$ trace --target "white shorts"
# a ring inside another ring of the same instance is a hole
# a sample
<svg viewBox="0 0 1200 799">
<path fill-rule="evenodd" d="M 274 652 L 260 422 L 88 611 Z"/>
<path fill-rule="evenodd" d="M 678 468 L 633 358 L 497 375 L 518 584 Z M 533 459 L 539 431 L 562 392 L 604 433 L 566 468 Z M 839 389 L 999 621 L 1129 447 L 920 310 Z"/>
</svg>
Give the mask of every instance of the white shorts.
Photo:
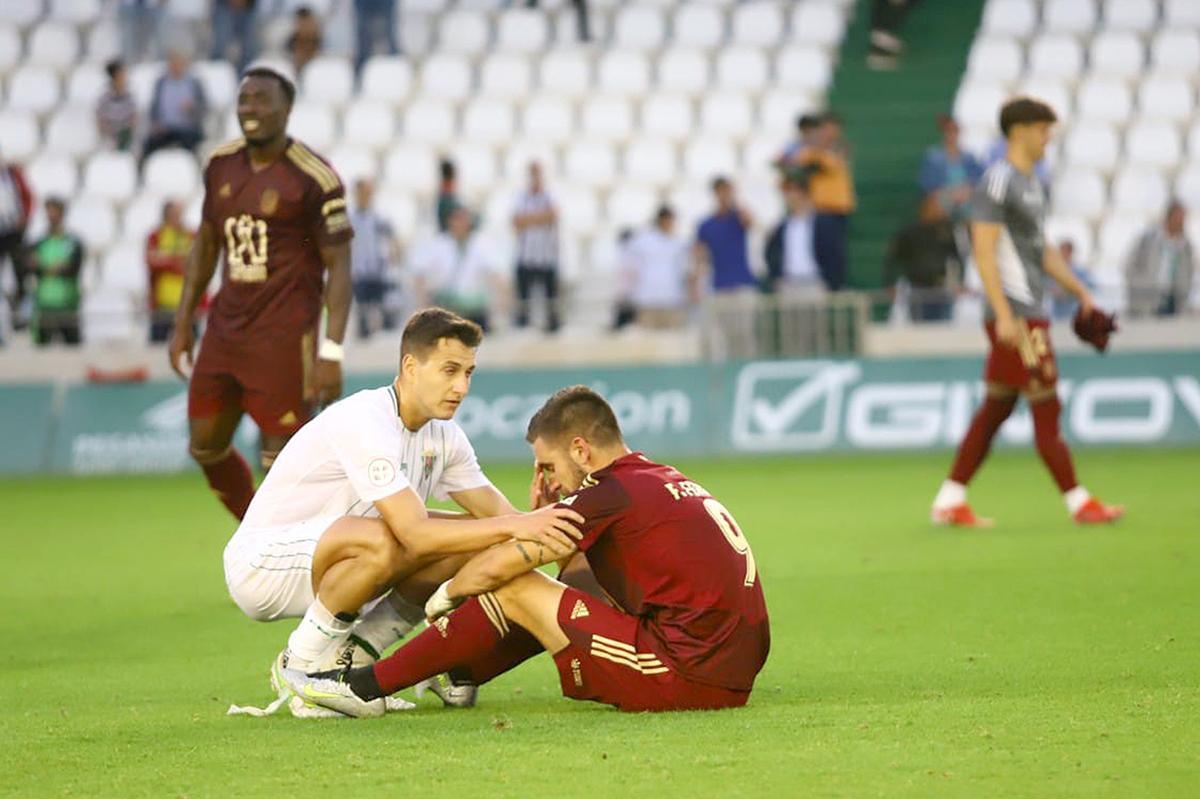
<svg viewBox="0 0 1200 799">
<path fill-rule="evenodd" d="M 270 621 L 282 618 L 303 616 L 314 599 L 312 584 L 312 559 L 318 542 L 327 529 L 342 515 L 318 517 L 292 525 L 267 528 L 239 528 L 224 550 L 224 567 L 227 586 L 232 599 L 247 616 L 259 621 Z"/>
</svg>

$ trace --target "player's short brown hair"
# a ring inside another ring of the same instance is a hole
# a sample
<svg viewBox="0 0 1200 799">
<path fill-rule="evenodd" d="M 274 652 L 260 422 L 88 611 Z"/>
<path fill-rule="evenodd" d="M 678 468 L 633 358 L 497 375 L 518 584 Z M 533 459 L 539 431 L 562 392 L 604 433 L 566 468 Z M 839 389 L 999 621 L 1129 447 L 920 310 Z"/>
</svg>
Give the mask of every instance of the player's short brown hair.
<svg viewBox="0 0 1200 799">
<path fill-rule="evenodd" d="M 623 438 L 617 418 L 611 407 L 599 393 L 584 385 L 576 385 L 561 389 L 551 396 L 532 417 L 527 428 L 526 441 L 531 444 L 538 438 L 553 442 L 580 436 L 593 443 L 605 446 L 619 443 Z"/>
<path fill-rule="evenodd" d="M 483 331 L 478 324 L 443 308 L 433 307 L 416 312 L 407 322 L 402 334 L 400 355 L 402 360 L 408 353 L 423 361 L 432 349 L 436 348 L 439 341 L 447 338 L 457 340 L 470 348 L 477 348 L 482 341 Z"/>
<path fill-rule="evenodd" d="M 1053 110 L 1048 104 L 1030 97 L 1019 97 L 1009 101 L 1002 106 L 999 118 L 999 124 L 1003 134 L 1006 138 L 1013 126 L 1019 125 L 1041 123 L 1057 123 L 1057 116 Z"/>
</svg>

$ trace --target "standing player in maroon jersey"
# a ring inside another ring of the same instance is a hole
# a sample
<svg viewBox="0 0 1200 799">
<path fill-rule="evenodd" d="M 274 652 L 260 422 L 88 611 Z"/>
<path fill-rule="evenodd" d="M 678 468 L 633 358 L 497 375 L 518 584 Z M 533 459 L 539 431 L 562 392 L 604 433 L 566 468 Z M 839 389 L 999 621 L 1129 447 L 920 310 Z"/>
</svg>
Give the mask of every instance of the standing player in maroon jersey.
<svg viewBox="0 0 1200 799">
<path fill-rule="evenodd" d="M 194 312 L 224 252 L 222 283 L 208 313 L 208 324 L 189 382 L 190 453 L 203 470 L 211 488 L 235 517 L 242 518 L 255 491 L 249 467 L 231 443 L 243 413 L 249 413 L 261 431 L 262 467 L 267 470 L 288 439 L 307 421 L 315 405 L 327 404 L 340 396 L 342 347 L 351 301 L 349 242 L 352 236 L 342 183 L 330 165 L 302 143 L 287 137 L 286 126 L 296 91 L 290 80 L 271 68 L 255 66 L 246 72 L 239 89 L 236 111 L 244 137 L 215 149 L 206 168 L 203 216 L 189 259 L 169 352 L 171 367 L 184 379 L 183 360 L 192 366 Z M 322 306 L 327 310 L 325 338 L 315 347 Z"/>
<path fill-rule="evenodd" d="M 561 502 L 585 517 L 579 544 L 602 590 L 615 604 L 571 587 L 535 569 L 555 557 L 533 542 L 515 541 L 485 550 L 436 591 L 425 610 L 435 623 L 394 654 L 372 666 L 307 676 L 295 671 L 284 673 L 293 691 L 305 701 L 357 716 L 382 715 L 386 695 L 451 669 L 486 681 L 544 648 L 553 654 L 565 697 L 611 704 L 625 711 L 712 709 L 744 705 L 769 651 L 769 626 L 761 584 L 749 544 L 728 510 L 705 490 L 671 467 L 657 464 L 627 448 L 611 407 L 591 389 L 579 385 L 556 392 L 531 420 L 527 434 L 536 459 L 535 494 L 543 479 L 551 492 L 573 492 Z"/>
</svg>

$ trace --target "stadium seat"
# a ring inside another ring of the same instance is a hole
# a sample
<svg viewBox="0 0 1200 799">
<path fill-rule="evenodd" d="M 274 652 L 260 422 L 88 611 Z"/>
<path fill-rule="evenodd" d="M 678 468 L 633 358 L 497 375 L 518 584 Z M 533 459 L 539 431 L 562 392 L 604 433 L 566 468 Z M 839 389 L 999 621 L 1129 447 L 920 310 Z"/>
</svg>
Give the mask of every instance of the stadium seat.
<svg viewBox="0 0 1200 799">
<path fill-rule="evenodd" d="M 1140 86 L 1138 103 L 1140 116 L 1144 119 L 1166 120 L 1178 123 L 1186 122 L 1192 115 L 1195 107 L 1195 97 L 1192 85 L 1183 77 L 1166 77 L 1156 76 L 1145 79 Z"/>
<path fill-rule="evenodd" d="M 1018 88 L 1018 93 L 1038 99 L 1050 105 L 1055 112 L 1060 124 L 1068 123 L 1074 115 L 1073 95 L 1064 84 L 1055 79 L 1035 77 L 1021 83 Z"/>
<path fill-rule="evenodd" d="M 451 156 L 457 167 L 458 184 L 461 191 L 468 196 L 482 194 L 495 183 L 497 174 L 495 157 L 489 147 L 471 143 L 461 143 L 451 151 Z"/>
<path fill-rule="evenodd" d="M 654 94 L 646 97 L 642 105 L 641 120 L 641 128 L 643 133 L 652 138 L 661 138 L 673 141 L 680 141 L 694 134 L 694 123 L 692 101 L 680 95 L 666 94 Z"/>
<path fill-rule="evenodd" d="M 1140 74 L 1145 62 L 1144 48 L 1139 37 L 1135 34 L 1126 31 L 1112 32 L 1106 31 L 1096 36 L 1092 42 L 1089 54 L 1089 68 L 1092 75 L 1127 78 L 1132 78 Z"/>
<path fill-rule="evenodd" d="M 739 140 L 749 135 L 754 127 L 754 116 L 750 101 L 744 93 L 729 92 L 709 95 L 704 99 L 700 110 L 701 128 L 706 135 L 731 138 Z"/>
<path fill-rule="evenodd" d="M 782 9 L 779 4 L 772 2 L 751 2 L 739 3 L 732 11 L 732 42 L 739 45 L 762 48 L 769 48 L 777 45 L 785 32 L 786 25 Z"/>
<path fill-rule="evenodd" d="M 380 162 L 372 150 L 350 144 L 344 143 L 329 152 L 328 159 L 348 190 L 357 181 L 361 179 L 377 180 L 380 175 Z"/>
<path fill-rule="evenodd" d="M 991 38 L 977 38 L 970 51 L 967 72 L 971 79 L 1009 84 L 1020 77 L 1023 67 L 1023 49 L 1015 39 L 995 37 Z"/>
<path fill-rule="evenodd" d="M 591 191 L 576 187 L 565 186 L 554 192 L 558 203 L 560 217 L 564 231 L 578 235 L 588 235 L 595 231 L 599 222 L 599 209 L 595 194 Z"/>
<path fill-rule="evenodd" d="M 777 178 L 772 176 L 749 179 L 736 185 L 739 202 L 744 205 L 753 218 L 759 230 L 766 231 L 782 219 L 785 209 Z"/>
<path fill-rule="evenodd" d="M 342 122 L 343 129 L 340 141 L 345 144 L 359 146 L 378 151 L 390 145 L 395 138 L 397 117 L 392 107 L 380 100 L 357 100 L 346 108 Z"/>
<path fill-rule="evenodd" d="M 80 309 L 81 332 L 83 340 L 89 344 L 112 341 L 128 342 L 146 333 L 138 330 L 137 323 L 139 301 L 129 292 L 122 289 L 112 289 L 100 285 L 93 291 L 84 291 Z"/>
<path fill-rule="evenodd" d="M 571 138 L 574 132 L 573 112 L 570 105 L 562 100 L 550 97 L 540 97 L 527 105 L 522 116 L 521 129 L 528 138 L 554 143 L 562 143 Z"/>
<path fill-rule="evenodd" d="M 531 9 L 512 9 L 504 12 L 499 18 L 497 34 L 497 49 L 502 52 L 513 52 L 531 55 L 542 51 L 546 46 L 549 39 L 549 26 L 545 13 Z"/>
<path fill-rule="evenodd" d="M 583 103 L 581 110 L 581 129 L 586 135 L 610 142 L 626 142 L 633 133 L 633 112 L 630 102 L 620 97 L 598 96 Z"/>
<path fill-rule="evenodd" d="M 1154 29 L 1158 23 L 1158 9 L 1156 0 L 1105 0 L 1103 10 L 1103 18 L 1104 26 L 1110 29 L 1134 31 L 1140 33 L 1146 33 Z"/>
<path fill-rule="evenodd" d="M 107 89 L 108 79 L 106 74 L 100 65 L 92 63 L 81 63 L 71 73 L 67 82 L 66 99 L 69 103 L 93 109 L 99 99 Z"/>
<path fill-rule="evenodd" d="M 1074 246 L 1074 255 L 1082 264 L 1089 264 L 1094 254 L 1094 244 L 1092 226 L 1087 220 L 1079 217 L 1063 216 L 1051 216 L 1046 220 L 1045 227 L 1046 244 L 1057 245 L 1064 241 L 1070 241 Z"/>
<path fill-rule="evenodd" d="M 1113 180 L 1112 187 L 1111 210 L 1117 213 L 1146 217 L 1160 214 L 1165 209 L 1168 198 L 1168 189 L 1165 179 L 1158 173 L 1131 165 L 1121 170 Z"/>
<path fill-rule="evenodd" d="M 132 154 L 117 152 L 99 152 L 92 156 L 85 167 L 83 189 L 85 193 L 117 202 L 126 202 L 138 192 L 138 178 L 136 162 Z"/>
<path fill-rule="evenodd" d="M 1091 220 L 1098 219 L 1104 211 L 1107 197 L 1106 185 L 1100 174 L 1093 170 L 1082 168 L 1070 168 L 1056 177 L 1051 195 L 1054 215 L 1075 216 Z"/>
<path fill-rule="evenodd" d="M 566 150 L 564 161 L 565 174 L 569 180 L 584 187 L 598 188 L 607 187 L 614 182 L 616 167 L 616 158 L 612 147 L 606 143 L 586 140 L 573 143 Z"/>
<path fill-rule="evenodd" d="M 1028 38 L 1035 32 L 1038 22 L 1038 10 L 1033 0 L 988 0 L 985 8 L 981 25 L 981 30 L 990 36 L 1012 36 L 1022 39 Z"/>
<path fill-rule="evenodd" d="M 1102 223 L 1098 227 L 1098 257 L 1102 269 L 1123 270 L 1124 264 L 1136 239 L 1145 229 L 1149 214 L 1114 213 L 1105 217 Z"/>
<path fill-rule="evenodd" d="M 791 19 L 791 40 L 807 44 L 813 44 L 826 49 L 836 48 L 841 42 L 846 19 L 837 4 L 826 0 L 808 0 L 804 2 L 794 4 Z"/>
<path fill-rule="evenodd" d="M 742 48 L 730 48 L 723 50 L 717 60 L 717 84 L 719 88 L 734 91 L 757 93 L 763 90 L 769 82 L 769 66 L 766 58 L 759 49 L 744 47 Z"/>
<path fill-rule="evenodd" d="M 148 109 L 152 99 L 155 86 L 159 78 L 164 74 L 165 68 L 161 62 L 142 62 L 130 65 L 128 81 L 129 89 L 139 108 L 144 112 Z"/>
<path fill-rule="evenodd" d="M 375 197 L 374 207 L 392 226 L 393 235 L 403 241 L 411 241 L 417 232 L 419 225 L 419 210 L 411 192 L 384 186 L 379 189 Z"/>
<path fill-rule="evenodd" d="M 623 162 L 623 174 L 626 179 L 639 184 L 661 188 L 669 185 L 674 181 L 677 170 L 677 156 L 674 146 L 667 141 L 642 138 L 630 144 L 625 150 Z"/>
<path fill-rule="evenodd" d="M 1115 130 L 1110 126 L 1096 122 L 1076 125 L 1068 134 L 1065 141 L 1065 151 L 1066 161 L 1073 167 L 1085 167 L 1107 173 L 1111 172 L 1117 167 L 1120 154 L 1119 138 Z"/>
<path fill-rule="evenodd" d="M 471 55 L 482 53 L 487 49 L 491 35 L 489 22 L 486 14 L 466 9 L 459 9 L 443 15 L 438 24 L 438 52 Z"/>
<path fill-rule="evenodd" d="M 288 122 L 288 133 L 319 152 L 323 152 L 335 143 L 337 134 L 335 117 L 331 109 L 324 105 L 313 102 L 297 101 L 292 110 Z"/>
<path fill-rule="evenodd" d="M 507 182 L 523 185 L 527 182 L 529 163 L 536 161 L 542 166 L 544 180 L 551 185 L 556 181 L 559 171 L 554 148 L 545 143 L 523 138 L 504 149 L 501 155 L 503 176 Z"/>
<path fill-rule="evenodd" d="M 452 107 L 439 99 L 432 97 L 424 97 L 415 99 L 404 111 L 403 136 L 406 140 L 442 146 L 455 135 L 455 116 Z"/>
<path fill-rule="evenodd" d="M 100 18 L 102 9 L 101 0 L 49 0 L 47 15 L 49 19 L 69 23 L 77 27 L 89 26 Z"/>
<path fill-rule="evenodd" d="M 775 65 L 777 85 L 782 88 L 801 89 L 816 93 L 824 93 L 830 84 L 832 77 L 832 66 L 828 55 L 817 48 L 803 46 L 783 47 L 777 55 Z"/>
<path fill-rule="evenodd" d="M 35 196 L 42 200 L 52 196 L 71 198 L 78 188 L 78 172 L 74 162 L 70 157 L 63 155 L 43 154 L 26 163 L 27 176 Z"/>
<path fill-rule="evenodd" d="M 1174 184 L 1174 195 L 1190 210 L 1200 209 L 1200 163 L 1194 162 L 1179 172 Z"/>
<path fill-rule="evenodd" d="M 1192 0 L 1164 0 L 1163 16 L 1168 28 L 1181 28 L 1185 27 L 1200 28 L 1200 5 Z"/>
<path fill-rule="evenodd" d="M 445 100 L 460 101 L 467 97 L 472 87 L 472 77 L 470 63 L 460 56 L 443 53 L 438 53 L 426 59 L 421 68 L 420 77 L 421 88 L 425 94 Z"/>
<path fill-rule="evenodd" d="M 1115 124 L 1124 124 L 1132 114 L 1133 100 L 1128 84 L 1123 81 L 1103 78 L 1093 78 L 1085 81 L 1080 85 L 1076 95 L 1078 121 L 1089 122 L 1097 121 Z"/>
<path fill-rule="evenodd" d="M 145 192 L 140 192 L 129 203 L 125 208 L 122 214 L 121 230 L 123 239 L 129 241 L 139 241 L 144 243 L 149 234 L 161 223 L 164 199 Z"/>
<path fill-rule="evenodd" d="M 59 80 L 53 71 L 47 67 L 27 64 L 18 68 L 10 77 L 7 88 L 7 108 L 14 110 L 28 111 L 41 116 L 58 106 L 59 100 Z"/>
<path fill-rule="evenodd" d="M 605 219 L 608 224 L 618 227 L 632 227 L 646 224 L 652 217 L 660 202 L 658 192 L 648 187 L 634 184 L 627 184 L 618 187 L 609 194 L 605 206 Z"/>
<path fill-rule="evenodd" d="M 238 84 L 238 77 L 231 63 L 224 61 L 201 61 L 193 64 L 193 70 L 202 82 L 207 100 L 211 108 L 219 111 L 223 111 L 233 106 L 237 98 Z"/>
<path fill-rule="evenodd" d="M 374 56 L 368 60 L 364 66 L 361 77 L 361 94 L 364 98 L 382 101 L 394 105 L 399 105 L 407 98 L 411 90 L 413 80 L 411 67 L 406 59 L 394 56 Z"/>
<path fill-rule="evenodd" d="M 684 175 L 686 179 L 707 185 L 716 176 L 734 174 L 737 167 L 737 156 L 734 147 L 725 139 L 711 138 L 706 136 L 692 141 L 686 146 L 683 156 Z"/>
<path fill-rule="evenodd" d="M 673 34 L 671 40 L 674 45 L 688 48 L 711 49 L 720 45 L 725 38 L 725 25 L 722 13 L 717 9 L 709 6 L 686 4 L 682 4 L 677 7 L 673 20 Z"/>
<path fill-rule="evenodd" d="M 700 221 L 712 211 L 711 180 L 718 172 L 713 172 L 703 179 L 691 179 L 684 183 L 677 184 L 668 193 L 666 201 L 675 211 L 677 221 L 676 230 L 690 235 L 696 228 Z"/>
<path fill-rule="evenodd" d="M 561 48 L 575 48 L 578 43 L 577 23 L 574 8 L 569 5 L 560 9 L 554 20 L 554 46 Z M 602 42 L 608 42 L 611 28 L 610 19 L 610 14 L 604 9 L 592 7 L 589 12 L 589 19 L 590 35 L 593 41 Z"/>
<path fill-rule="evenodd" d="M 583 54 L 576 52 L 560 52 L 548 53 L 542 60 L 539 72 L 542 89 L 547 92 L 570 98 L 584 97 L 590 93 L 592 85 L 592 73 L 590 63 Z"/>
<path fill-rule="evenodd" d="M 740 169 L 740 174 L 756 178 L 766 177 L 777 178 L 777 171 L 774 165 L 782 150 L 781 143 L 784 139 L 775 135 L 759 134 L 748 138 L 741 150 Z"/>
<path fill-rule="evenodd" d="M 20 33 L 15 26 L 0 23 L 0 76 L 7 74 L 21 61 L 22 51 L 22 42 Z"/>
<path fill-rule="evenodd" d="M 74 27 L 58 22 L 43 22 L 33 29 L 27 41 L 26 63 L 49 67 L 61 73 L 66 73 L 78 61 L 80 46 L 79 35 Z"/>
<path fill-rule="evenodd" d="M 1178 131 L 1173 124 L 1163 121 L 1144 121 L 1131 126 L 1126 133 L 1125 146 L 1126 163 L 1131 167 L 1146 167 L 1160 169 L 1174 169 L 1182 159 L 1182 147 Z"/>
<path fill-rule="evenodd" d="M 46 151 L 70 156 L 79 159 L 89 154 L 99 146 L 99 137 L 94 114 L 90 106 L 73 106 L 67 105 L 53 115 L 47 127 L 46 136 Z"/>
<path fill-rule="evenodd" d="M 1189 77 L 1200 70 L 1200 33 L 1189 30 L 1163 30 L 1154 38 L 1151 48 L 1151 60 L 1155 73 L 1162 75 L 1177 75 Z"/>
<path fill-rule="evenodd" d="M 709 67 L 708 60 L 701 51 L 677 48 L 665 51 L 658 60 L 657 85 L 661 90 L 694 96 L 705 92 L 709 87 Z"/>
<path fill-rule="evenodd" d="M 959 87 L 953 107 L 953 115 L 962 125 L 978 127 L 996 127 L 1000 107 L 1009 95 L 1003 85 L 994 83 L 963 82 Z"/>
<path fill-rule="evenodd" d="M 65 223 L 67 229 L 78 235 L 87 250 L 92 253 L 103 251 L 115 240 L 116 218 L 111 202 L 105 196 L 85 195 L 68 201 Z"/>
<path fill-rule="evenodd" d="M 1028 52 L 1029 73 L 1040 77 L 1071 81 L 1076 80 L 1083 70 L 1083 52 L 1078 40 L 1072 36 L 1051 34 L 1042 36 L 1033 42 Z"/>
<path fill-rule="evenodd" d="M 102 64 L 115 57 L 119 56 L 121 51 L 120 34 L 115 21 L 103 20 L 91 27 L 86 36 L 86 51 L 88 60 L 97 64 Z"/>
<path fill-rule="evenodd" d="M 666 27 L 663 13 L 658 9 L 638 4 L 631 4 L 620 8 L 615 17 L 612 41 L 615 48 L 636 51 L 650 51 L 659 49 L 665 42 Z"/>
<path fill-rule="evenodd" d="M 1044 29 L 1053 33 L 1085 34 L 1091 31 L 1097 24 L 1097 11 L 1093 0 L 1046 0 L 1042 12 L 1042 24 Z"/>
<path fill-rule="evenodd" d="M 598 69 L 598 80 L 599 88 L 608 93 L 624 96 L 642 95 L 648 90 L 650 83 L 649 66 L 646 57 L 639 53 L 623 51 L 611 51 L 601 57 Z"/>
<path fill-rule="evenodd" d="M 775 90 L 764 93 L 759 104 L 759 115 L 762 131 L 781 140 L 794 130 L 797 118 L 802 114 L 819 110 L 821 106 L 810 93 L 785 90 Z"/>
<path fill-rule="evenodd" d="M 339 108 L 349 101 L 354 95 L 354 72 L 348 60 L 331 56 L 322 56 L 315 59 L 305 67 L 301 77 L 301 90 L 300 95 L 303 102 L 320 103 Z"/>
<path fill-rule="evenodd" d="M 38 149 L 40 142 L 40 135 L 36 118 L 31 112 L 5 108 L 0 111 L 0 156 L 7 160 L 22 162 L 31 157 Z"/>
<path fill-rule="evenodd" d="M 173 19 L 197 22 L 208 19 L 211 14 L 211 3 L 206 0 L 167 0 L 168 8 L 168 13 Z"/>
<path fill-rule="evenodd" d="M 105 254 L 100 265 L 100 285 L 107 289 L 128 292 L 139 300 L 143 298 L 148 288 L 148 272 L 145 260 L 144 238 L 143 240 L 122 240 L 113 245 Z"/>
<path fill-rule="evenodd" d="M 44 10 L 43 0 L 22 0 L 18 2 L 0 2 L 0 23 L 6 23 L 21 28 L 27 28 L 42 17 Z"/>
<path fill-rule="evenodd" d="M 387 185 L 393 189 L 411 191 L 427 197 L 436 190 L 438 158 L 434 150 L 429 147 L 402 139 L 402 143 L 396 145 L 389 150 L 384 165 L 384 174 Z"/>
<path fill-rule="evenodd" d="M 519 54 L 502 53 L 489 56 L 482 63 L 480 70 L 480 95 L 492 98 L 518 99 L 526 97 L 531 93 L 532 73 L 528 59 Z"/>
<path fill-rule="evenodd" d="M 463 112 L 462 125 L 462 135 L 467 140 L 493 146 L 502 145 L 512 139 L 516 127 L 512 106 L 502 100 L 492 99 L 486 94 L 467 104 Z"/>
</svg>

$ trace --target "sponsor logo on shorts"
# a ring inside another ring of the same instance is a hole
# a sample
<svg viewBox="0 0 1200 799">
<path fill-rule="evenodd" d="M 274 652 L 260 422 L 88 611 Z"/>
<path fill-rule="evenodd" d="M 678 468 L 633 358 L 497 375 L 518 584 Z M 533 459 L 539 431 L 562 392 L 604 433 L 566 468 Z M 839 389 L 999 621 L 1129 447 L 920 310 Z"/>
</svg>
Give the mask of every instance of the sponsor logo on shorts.
<svg viewBox="0 0 1200 799">
<path fill-rule="evenodd" d="M 569 663 L 574 683 L 576 687 L 583 687 L 583 680 L 581 670 L 581 664 L 579 659 L 573 658 Z"/>
<path fill-rule="evenodd" d="M 389 484 L 396 478 L 396 469 L 394 464 L 387 458 L 375 458 L 367 465 L 367 474 L 369 482 L 373 485 L 381 487 Z"/>
<path fill-rule="evenodd" d="M 570 615 L 571 620 L 588 617 L 590 614 L 586 604 L 581 600 L 576 600 L 576 601 Z"/>
<path fill-rule="evenodd" d="M 298 421 L 297 415 L 293 410 L 289 410 L 282 416 L 278 419 L 278 424 L 286 426 L 295 425 Z"/>
<path fill-rule="evenodd" d="M 447 616 L 441 616 L 432 622 L 432 626 L 438 631 L 442 638 L 446 638 L 448 634 L 448 628 L 449 620 Z"/>
</svg>

